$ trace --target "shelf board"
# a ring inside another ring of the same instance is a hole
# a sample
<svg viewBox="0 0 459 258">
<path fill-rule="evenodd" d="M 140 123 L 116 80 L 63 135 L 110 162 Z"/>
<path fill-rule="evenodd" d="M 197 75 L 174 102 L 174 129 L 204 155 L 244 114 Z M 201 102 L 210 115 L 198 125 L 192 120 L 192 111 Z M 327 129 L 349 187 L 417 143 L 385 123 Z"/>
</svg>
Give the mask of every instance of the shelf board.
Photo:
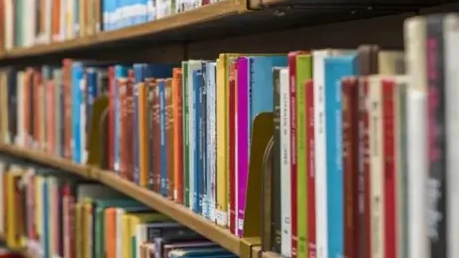
<svg viewBox="0 0 459 258">
<path fill-rule="evenodd" d="M 39 163 L 52 167 L 58 168 L 65 171 L 84 177 L 88 177 L 89 173 L 89 168 L 75 163 L 69 160 L 53 156 L 47 153 L 39 151 L 34 151 L 26 148 L 16 147 L 18 146 L 0 144 L 0 152 L 8 154 L 17 157 L 22 158 Z"/>
<path fill-rule="evenodd" d="M 175 202 L 147 189 L 121 178 L 111 171 L 102 170 L 83 165 L 76 164 L 69 160 L 52 156 L 42 152 L 14 146 L 0 144 L 0 153 L 4 153 L 15 157 L 22 158 L 41 164 L 61 169 L 100 182 L 117 190 L 168 216 L 173 219 L 195 231 L 239 256 L 240 256 L 240 239 L 234 235 L 227 229 L 221 227 L 194 212 L 182 205 Z"/>
</svg>

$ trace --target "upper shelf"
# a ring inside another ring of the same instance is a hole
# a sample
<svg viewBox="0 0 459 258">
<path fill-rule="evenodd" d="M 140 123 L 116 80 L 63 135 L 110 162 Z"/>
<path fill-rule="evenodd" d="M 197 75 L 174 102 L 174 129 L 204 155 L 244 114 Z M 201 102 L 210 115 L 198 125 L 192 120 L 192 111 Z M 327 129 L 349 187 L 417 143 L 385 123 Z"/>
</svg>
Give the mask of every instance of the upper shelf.
<svg viewBox="0 0 459 258">
<path fill-rule="evenodd" d="M 221 1 L 189 11 L 150 22 L 113 31 L 102 32 L 95 35 L 21 49 L 14 49 L 5 53 L 0 53 L 0 66 L 14 64 L 29 65 L 28 61 L 49 62 L 54 58 L 57 60 L 64 57 L 95 58 L 110 56 L 116 61 L 119 55 L 135 52 L 137 50 L 148 48 L 154 48 L 161 52 L 163 47 L 169 47 L 174 44 L 183 49 L 183 44 L 196 41 L 203 41 L 209 39 L 222 39 L 238 35 L 245 35 L 301 26 L 305 26 L 359 19 L 391 14 L 417 11 L 421 8 L 454 2 L 458 0 L 313 0 L 221 0 Z M 131 51 L 112 51 L 127 46 L 133 47 Z"/>
</svg>

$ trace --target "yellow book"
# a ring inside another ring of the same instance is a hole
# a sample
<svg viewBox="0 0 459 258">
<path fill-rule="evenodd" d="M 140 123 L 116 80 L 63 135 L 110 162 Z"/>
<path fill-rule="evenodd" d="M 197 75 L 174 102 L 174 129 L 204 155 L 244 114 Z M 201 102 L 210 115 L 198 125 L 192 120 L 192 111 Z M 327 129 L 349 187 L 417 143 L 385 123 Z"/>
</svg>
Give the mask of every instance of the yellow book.
<svg viewBox="0 0 459 258">
<path fill-rule="evenodd" d="M 6 72 L 2 71 L 1 73 L 0 71 L 0 98 L 1 104 L 0 102 L 1 118 L 1 129 L 0 127 L 1 135 L 1 141 L 7 143 L 9 143 L 8 138 L 8 118 L 9 114 L 8 109 L 8 89 Z"/>
<path fill-rule="evenodd" d="M 22 170 L 16 166 L 12 166 L 7 174 L 7 180 L 6 184 L 7 190 L 7 219 L 6 221 L 8 225 L 6 235 L 6 241 L 8 245 L 11 249 L 17 249 L 23 247 L 22 239 L 24 233 L 21 226 L 24 222 L 20 211 L 17 206 L 17 198 L 19 198 L 19 194 L 16 190 L 22 175 Z"/>
<path fill-rule="evenodd" d="M 48 205 L 47 210 L 49 211 L 48 214 L 49 223 L 48 224 L 48 236 L 50 240 L 48 242 L 48 246 L 51 256 L 55 250 L 54 245 L 55 244 L 54 237 L 54 229 L 55 225 L 54 221 L 58 221 L 58 218 L 54 215 L 58 214 L 54 211 L 57 209 L 57 202 L 54 200 L 56 187 L 56 178 L 52 177 L 49 177 L 45 179 L 47 181 L 48 189 Z"/>
<path fill-rule="evenodd" d="M 92 258 L 93 242 L 94 244 L 93 233 L 92 235 L 94 225 L 93 224 L 93 202 L 90 198 L 86 198 L 83 204 L 83 217 L 84 223 L 83 228 L 85 229 L 84 233 L 83 242 L 83 247 L 84 254 L 83 258 Z"/>
<path fill-rule="evenodd" d="M 217 60 L 217 86 L 216 91 L 217 121 L 217 175 L 217 207 L 216 216 L 217 224 L 224 227 L 228 226 L 228 221 L 229 204 L 228 200 L 229 192 L 229 143 L 229 109 L 228 105 L 229 91 L 229 67 L 233 60 L 242 54 L 220 54 Z"/>
<path fill-rule="evenodd" d="M 143 187 L 147 187 L 149 175 L 148 162 L 148 128 L 147 124 L 148 119 L 147 114 L 148 107 L 147 102 L 147 87 L 142 81 L 138 86 L 138 111 L 139 117 L 138 121 L 139 125 L 139 157 L 140 161 L 139 168 L 140 169 L 139 185 Z"/>
<path fill-rule="evenodd" d="M 131 258 L 130 255 L 131 246 L 130 235 L 130 225 L 131 225 L 130 221 L 132 217 L 130 214 L 124 214 L 123 216 L 122 214 L 122 219 L 123 231 L 121 231 L 123 235 L 122 236 L 123 241 L 122 242 L 122 252 L 123 258 Z"/>
<path fill-rule="evenodd" d="M 43 225 L 42 226 L 43 216 L 43 200 L 42 196 L 43 196 L 42 190 L 42 186 L 44 178 L 42 176 L 36 175 L 35 178 L 34 182 L 35 196 L 36 213 L 35 214 L 35 222 L 37 238 L 40 241 L 41 241 Z M 40 245 L 42 243 L 40 242 L 37 243 L 34 244 Z M 40 251 L 43 252 L 43 250 Z"/>
</svg>

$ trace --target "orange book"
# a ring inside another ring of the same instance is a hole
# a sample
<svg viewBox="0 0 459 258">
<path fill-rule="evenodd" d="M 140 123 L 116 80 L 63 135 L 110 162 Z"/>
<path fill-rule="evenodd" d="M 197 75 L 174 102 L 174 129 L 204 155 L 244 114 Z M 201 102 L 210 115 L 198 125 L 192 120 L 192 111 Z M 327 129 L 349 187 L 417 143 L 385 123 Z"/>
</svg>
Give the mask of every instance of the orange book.
<svg viewBox="0 0 459 258">
<path fill-rule="evenodd" d="M 182 103 L 182 68 L 173 68 L 172 95 L 172 109 L 174 125 L 173 132 L 174 141 L 173 144 L 173 158 L 174 166 L 173 164 L 174 184 L 174 200 L 180 203 L 183 203 L 183 136 Z"/>
<path fill-rule="evenodd" d="M 60 18 L 61 0 L 53 0 L 52 3 L 52 37 L 53 41 L 59 40 L 58 39 L 60 32 Z"/>
<path fill-rule="evenodd" d="M 143 187 L 147 187 L 148 183 L 149 175 L 148 158 L 148 118 L 147 113 L 148 109 L 147 94 L 147 87 L 142 81 L 138 86 L 138 108 L 137 113 L 138 111 L 139 133 L 139 160 L 140 158 L 139 167 L 140 173 L 139 181 L 139 185 Z"/>
<path fill-rule="evenodd" d="M 106 255 L 105 257 L 108 258 L 116 258 L 116 208 L 112 207 L 111 208 L 107 208 L 105 211 L 105 238 L 104 236 L 105 242 L 105 249 L 104 251 Z"/>
</svg>

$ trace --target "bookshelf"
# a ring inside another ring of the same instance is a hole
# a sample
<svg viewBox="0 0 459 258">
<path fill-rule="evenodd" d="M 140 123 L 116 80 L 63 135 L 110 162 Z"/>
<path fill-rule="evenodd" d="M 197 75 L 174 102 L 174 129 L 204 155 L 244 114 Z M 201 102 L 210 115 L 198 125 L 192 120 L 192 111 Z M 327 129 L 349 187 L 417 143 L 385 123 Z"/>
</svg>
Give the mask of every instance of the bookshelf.
<svg viewBox="0 0 459 258">
<path fill-rule="evenodd" d="M 88 166 L 76 164 L 66 159 L 51 156 L 38 151 L 34 151 L 10 145 L 0 144 L 0 152 L 6 154 L 25 159 L 44 165 L 61 169 L 76 174 L 80 176 L 100 182 L 121 192 L 172 218 L 178 222 L 188 227 L 241 257 L 252 257 L 250 253 L 242 254 L 241 252 L 243 241 L 231 233 L 226 229 L 220 227 L 181 205 L 158 194 L 136 185 L 119 177 L 110 171 L 102 170 Z M 27 255 L 28 258 L 34 257 Z"/>
<path fill-rule="evenodd" d="M 49 63 L 66 58 L 82 59 L 89 57 L 96 61 L 108 61 L 132 63 L 149 62 L 176 63 L 207 59 L 215 61 L 216 56 L 222 53 L 268 53 L 289 52 L 298 49 L 320 49 L 324 46 L 332 48 L 354 48 L 364 42 L 379 43 L 381 47 L 390 50 L 403 48 L 403 20 L 416 14 L 424 14 L 423 8 L 452 1 L 443 1 L 439 4 L 429 0 L 421 2 L 410 0 L 394 3 L 369 5 L 361 1 L 343 2 L 314 2 L 302 0 L 224 0 L 206 6 L 146 23 L 112 31 L 108 31 L 60 42 L 54 42 L 44 45 L 38 45 L 28 48 L 19 48 L 0 54 L 0 67 L 12 65 L 20 68 Z M 0 143 L 0 152 L 73 173 L 82 177 L 96 181 L 119 191 L 174 219 L 242 258 L 281 258 L 281 254 L 274 252 L 271 246 L 262 253 L 263 233 L 260 228 L 266 225 L 266 219 L 259 213 L 268 213 L 260 203 L 262 199 L 262 182 L 264 170 L 260 164 L 250 170 L 245 188 L 253 207 L 246 210 L 243 228 L 244 233 L 249 232 L 247 237 L 238 237 L 228 229 L 222 227 L 169 198 L 134 183 L 119 176 L 112 171 L 81 164 L 40 151 Z M 107 98 L 103 98 L 97 116 L 92 114 L 95 120 L 88 124 L 102 126 L 84 132 L 90 139 L 91 146 L 83 147 L 91 154 L 106 142 L 97 141 L 114 135 L 105 136 L 102 127 L 106 121 L 102 117 L 108 106 Z M 257 153 L 259 163 L 264 159 L 267 144 L 252 144 L 249 165 L 253 164 L 252 159 Z M 252 134 L 262 138 L 257 141 L 266 143 L 273 136 L 273 132 Z M 101 153 L 97 153 L 94 164 L 101 165 Z M 260 128 L 273 128 L 273 119 L 269 118 L 270 123 Z M 376 19 L 361 21 L 357 20 L 370 17 Z M 128 121 L 139 123 L 129 116 Z M 350 20 L 353 24 L 339 23 Z M 324 25 L 320 29 L 311 25 Z M 225 185 L 233 179 L 223 180 Z M 130 129 L 123 129 L 128 135 Z M 246 209 L 252 205 L 244 204 Z M 245 222 L 255 224 L 246 226 Z M 144 116 L 142 121 L 149 121 Z M 26 253 L 26 257 L 34 258 Z"/>
</svg>

